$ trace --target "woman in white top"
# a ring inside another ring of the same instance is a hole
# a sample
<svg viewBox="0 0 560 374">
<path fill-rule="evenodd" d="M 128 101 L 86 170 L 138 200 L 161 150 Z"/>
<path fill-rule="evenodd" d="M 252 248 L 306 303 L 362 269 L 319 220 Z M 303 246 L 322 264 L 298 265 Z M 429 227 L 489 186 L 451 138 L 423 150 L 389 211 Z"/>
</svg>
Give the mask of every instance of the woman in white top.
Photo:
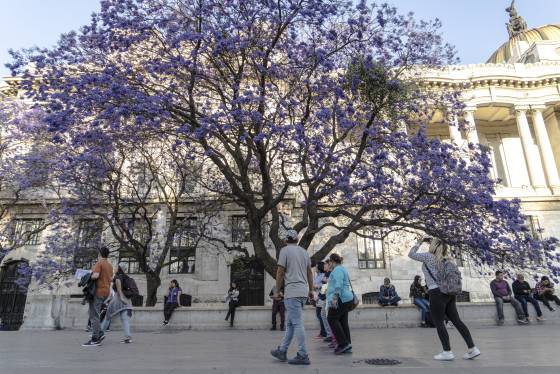
<svg viewBox="0 0 560 374">
<path fill-rule="evenodd" d="M 225 319 L 226 321 L 230 320 L 230 327 L 233 327 L 236 309 L 239 305 L 239 290 L 237 285 L 235 282 L 231 282 L 230 288 L 226 294 L 225 301 L 228 305 L 228 312 Z"/>
<path fill-rule="evenodd" d="M 441 262 L 446 258 L 448 250 L 447 245 L 438 239 L 429 237 L 425 237 L 416 243 L 411 249 L 409 253 L 409 257 L 417 261 L 422 262 L 422 268 L 428 289 L 430 309 L 430 314 L 434 324 L 436 326 L 439 338 L 443 347 L 443 351 L 433 357 L 437 360 L 453 360 L 454 356 L 450 346 L 449 336 L 445 326 L 444 320 L 446 316 L 450 320 L 460 333 L 468 346 L 468 352 L 462 357 L 466 359 L 472 359 L 480 355 L 480 351 L 475 345 L 473 341 L 469 330 L 459 317 L 456 306 L 456 296 L 442 293 L 439 288 L 437 279 L 436 279 Z M 418 253 L 419 248 L 425 243 L 430 243 L 429 251 L 424 253 Z"/>
</svg>

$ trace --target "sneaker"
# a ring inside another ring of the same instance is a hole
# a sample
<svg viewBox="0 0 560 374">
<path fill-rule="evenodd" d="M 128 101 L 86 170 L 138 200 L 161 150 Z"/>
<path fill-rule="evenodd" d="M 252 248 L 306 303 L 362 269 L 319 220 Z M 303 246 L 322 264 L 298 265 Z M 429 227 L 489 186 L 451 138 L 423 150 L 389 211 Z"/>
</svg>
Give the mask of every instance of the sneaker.
<svg viewBox="0 0 560 374">
<path fill-rule="evenodd" d="M 547 320 L 542 316 L 538 316 L 537 315 L 536 320 L 540 322 L 545 321 Z"/>
<path fill-rule="evenodd" d="M 105 339 L 105 335 L 103 333 L 98 339 L 98 340 L 100 343 Z"/>
<path fill-rule="evenodd" d="M 330 344 L 329 342 L 328 348 L 332 348 L 336 349 L 337 348 L 337 344 L 335 342 L 331 342 Z"/>
<path fill-rule="evenodd" d="M 464 359 L 468 359 L 471 360 L 477 357 L 482 353 L 480 351 L 476 346 L 471 349 L 468 350 L 463 356 Z"/>
<path fill-rule="evenodd" d="M 297 357 L 291 358 L 293 359 L 288 360 L 288 364 L 295 365 L 309 365 L 310 363 L 310 361 L 308 355 L 304 356 L 301 356 L 298 352 L 296 356 Z"/>
<path fill-rule="evenodd" d="M 351 344 L 348 344 L 342 347 L 339 347 L 334 351 L 335 355 L 339 355 L 342 354 L 347 353 L 348 349 L 349 350 L 351 351 L 352 347 Z"/>
<path fill-rule="evenodd" d="M 497 321 L 497 325 L 500 326 L 504 325 L 504 320 L 502 319 L 498 319 Z"/>
<path fill-rule="evenodd" d="M 108 328 L 104 331 L 106 332 L 110 332 L 111 330 L 112 329 Z"/>
<path fill-rule="evenodd" d="M 326 337 L 320 334 L 316 336 L 315 335 L 315 339 L 316 339 L 320 340 L 325 338 Z"/>
<path fill-rule="evenodd" d="M 270 331 L 276 331 L 277 327 L 276 329 L 276 326 L 272 326 L 270 329 Z"/>
<path fill-rule="evenodd" d="M 285 331 L 285 327 L 283 325 L 280 329 L 281 331 Z"/>
<path fill-rule="evenodd" d="M 128 344 L 132 343 L 132 341 L 130 337 L 126 338 L 125 338 L 120 341 L 120 343 L 124 344 Z"/>
<path fill-rule="evenodd" d="M 285 351 L 281 351 L 279 347 L 278 347 L 270 352 L 272 356 L 282 362 L 286 362 L 287 360 L 287 352 Z"/>
<path fill-rule="evenodd" d="M 525 325 L 529 323 L 526 319 L 520 318 L 517 319 L 518 324 L 523 325 Z"/>
<path fill-rule="evenodd" d="M 548 309 L 552 312 L 556 311 L 555 310 L 555 308 L 551 307 Z"/>
<path fill-rule="evenodd" d="M 434 356 L 434 359 L 440 361 L 450 361 L 454 360 L 454 355 L 452 351 L 442 351 L 442 352 Z"/>
<path fill-rule="evenodd" d="M 83 347 L 97 346 L 101 345 L 101 341 L 99 341 L 89 340 L 89 341 L 82 344 Z"/>
<path fill-rule="evenodd" d="M 331 342 L 332 341 L 332 337 L 326 337 L 322 340 L 325 342 Z"/>
<path fill-rule="evenodd" d="M 163 321 L 162 326 L 166 326 L 170 323 L 168 321 Z"/>
</svg>

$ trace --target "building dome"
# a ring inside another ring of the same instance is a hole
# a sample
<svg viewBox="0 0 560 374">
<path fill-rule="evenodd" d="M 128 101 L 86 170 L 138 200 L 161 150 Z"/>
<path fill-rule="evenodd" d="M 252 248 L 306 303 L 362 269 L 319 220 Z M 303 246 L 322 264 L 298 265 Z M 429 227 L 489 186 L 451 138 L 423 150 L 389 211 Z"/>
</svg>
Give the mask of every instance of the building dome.
<svg viewBox="0 0 560 374">
<path fill-rule="evenodd" d="M 527 49 L 521 45 L 524 44 L 528 46 L 537 41 L 556 41 L 560 42 L 560 24 L 548 25 L 524 31 L 512 37 L 495 51 L 487 61 L 487 63 L 507 63 L 514 54 L 521 49 Z"/>
</svg>

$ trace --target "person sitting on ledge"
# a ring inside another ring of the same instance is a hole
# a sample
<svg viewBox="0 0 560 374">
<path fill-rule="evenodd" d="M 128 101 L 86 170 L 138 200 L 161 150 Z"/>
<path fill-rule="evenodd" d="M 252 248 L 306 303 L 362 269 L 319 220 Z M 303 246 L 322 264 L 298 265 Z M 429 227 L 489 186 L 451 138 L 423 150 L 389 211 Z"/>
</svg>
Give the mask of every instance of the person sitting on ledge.
<svg viewBox="0 0 560 374">
<path fill-rule="evenodd" d="M 409 295 L 413 304 L 419 308 L 421 312 L 421 327 L 428 327 L 428 321 L 429 303 L 427 299 L 427 288 L 421 284 L 421 279 L 422 279 L 420 275 L 416 275 L 413 282 L 410 287 L 410 293 Z"/>
<path fill-rule="evenodd" d="M 384 284 L 380 286 L 379 299 L 379 304 L 382 306 L 387 306 L 389 305 L 394 306 L 398 306 L 398 302 L 402 299 L 398 295 L 394 286 L 390 282 L 390 278 L 384 278 Z"/>
<path fill-rule="evenodd" d="M 535 298 L 543 303 L 550 311 L 556 310 L 550 305 L 549 301 L 555 301 L 556 305 L 560 305 L 560 299 L 554 293 L 554 284 L 550 282 L 549 278 L 546 276 L 542 276 L 540 281 L 535 286 Z"/>
<path fill-rule="evenodd" d="M 525 314 L 519 301 L 512 297 L 512 292 L 508 282 L 504 278 L 503 272 L 499 270 L 495 272 L 496 278 L 490 282 L 490 287 L 495 300 L 497 311 L 497 324 L 503 326 L 504 322 L 503 304 L 509 302 L 515 310 L 517 315 L 517 322 L 520 324 L 527 324 Z"/>
<path fill-rule="evenodd" d="M 543 315 L 538 302 L 532 295 L 532 291 L 530 286 L 528 282 L 524 278 L 524 274 L 518 274 L 516 280 L 512 283 L 512 287 L 515 298 L 521 303 L 527 321 L 529 321 L 528 303 L 531 303 L 535 309 L 537 315 L 536 319 L 539 321 L 544 321 Z"/>
</svg>

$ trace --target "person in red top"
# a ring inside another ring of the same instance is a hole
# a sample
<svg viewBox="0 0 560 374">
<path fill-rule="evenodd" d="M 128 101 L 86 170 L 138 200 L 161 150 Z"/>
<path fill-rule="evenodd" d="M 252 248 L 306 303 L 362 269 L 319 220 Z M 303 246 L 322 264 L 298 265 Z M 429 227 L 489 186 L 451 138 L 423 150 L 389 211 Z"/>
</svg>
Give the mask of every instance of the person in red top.
<svg viewBox="0 0 560 374">
<path fill-rule="evenodd" d="M 113 276 L 113 268 L 111 264 L 108 260 L 109 250 L 107 247 L 101 247 L 99 250 L 98 260 L 92 269 L 91 279 L 96 281 L 96 288 L 95 297 L 89 301 L 89 318 L 93 332 L 90 340 L 81 346 L 99 346 L 104 337 L 101 331 L 100 322 L 100 318 L 101 308 L 106 299 L 110 296 L 110 288 Z"/>
</svg>

